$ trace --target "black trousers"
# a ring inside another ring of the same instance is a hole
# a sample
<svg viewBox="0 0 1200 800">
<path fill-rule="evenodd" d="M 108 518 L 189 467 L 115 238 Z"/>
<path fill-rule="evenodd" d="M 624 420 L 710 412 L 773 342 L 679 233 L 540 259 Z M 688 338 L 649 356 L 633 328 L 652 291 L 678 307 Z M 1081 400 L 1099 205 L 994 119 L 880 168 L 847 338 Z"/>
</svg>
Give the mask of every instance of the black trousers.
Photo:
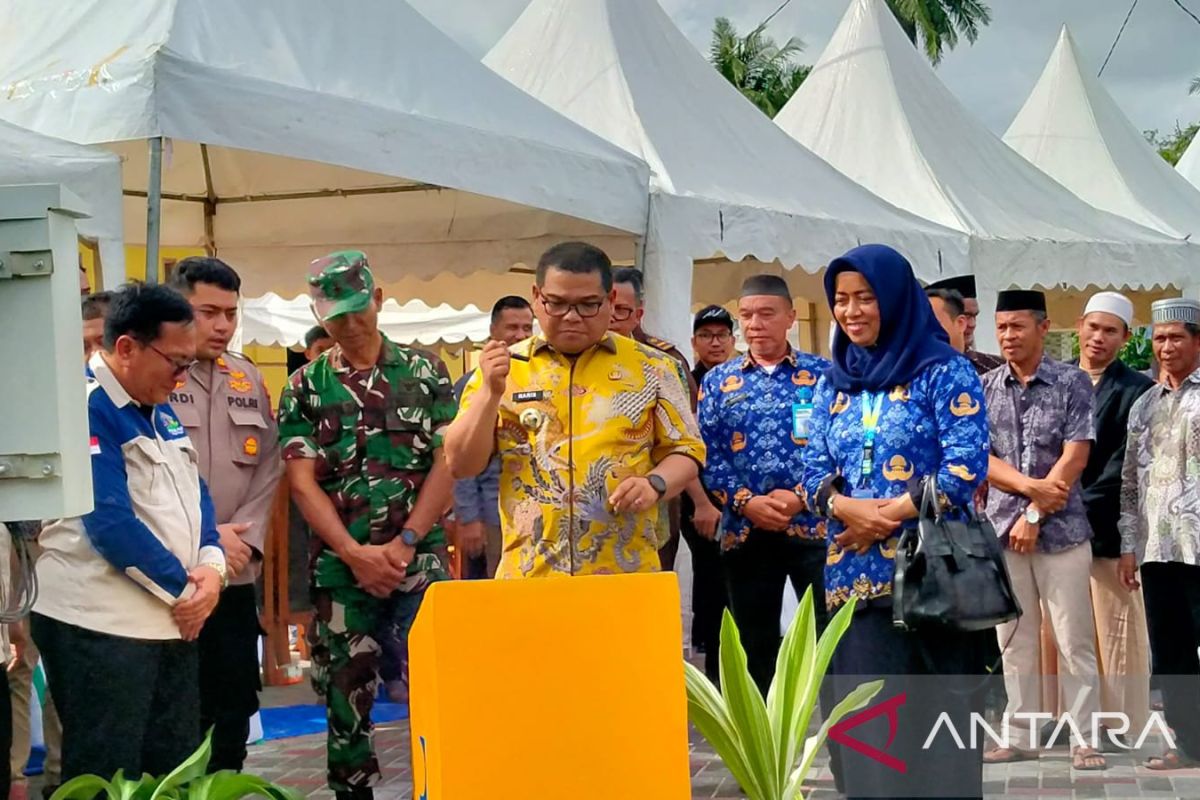
<svg viewBox="0 0 1200 800">
<path fill-rule="evenodd" d="M 12 700 L 10 694 L 7 672 L 0 668 L 0 753 L 7 754 L 11 752 L 13 735 Z M 11 758 L 0 758 L 0 776 L 0 797 L 7 798 L 12 783 L 11 764 Z"/>
<path fill-rule="evenodd" d="M 777 656 L 781 644 L 780 623 L 784 587 L 789 578 L 799 598 L 811 585 L 819 633 L 824 629 L 827 619 L 824 588 L 825 544 L 805 542 L 783 533 L 756 529 L 736 548 L 722 554 L 730 608 L 740 633 L 741 642 L 746 652 L 750 673 L 765 698 L 774 674 Z"/>
<path fill-rule="evenodd" d="M 971 713 L 980 679 L 977 673 L 978 649 L 971 634 L 944 631 L 910 633 L 893 627 L 891 607 L 879 605 L 858 610 L 833 656 L 832 692 L 837 703 L 862 682 L 883 679 L 885 684 L 861 713 L 866 713 L 892 701 L 888 711 L 849 728 L 846 735 L 902 762 L 906 771 L 900 771 L 877 758 L 829 741 L 829 749 L 841 765 L 843 792 L 849 798 L 978 798 L 982 796 L 982 735 L 971 748 Z M 965 745 L 960 749 L 945 726 L 938 728 L 938 719 L 944 714 Z M 929 738 L 936 729 L 940 735 Z"/>
<path fill-rule="evenodd" d="M 1174 730 L 1176 746 L 1191 758 L 1200 758 L 1200 659 L 1196 653 L 1200 642 L 1200 566 L 1174 562 L 1144 564 L 1141 569 L 1147 621 L 1156 674 L 1163 697 L 1163 709 L 1167 725 Z"/>
<path fill-rule="evenodd" d="M 213 728 L 212 753 L 209 771 L 231 770 L 240 771 L 245 763 L 251 716 L 258 711 L 261 682 L 257 646 L 261 633 L 254 585 L 227 586 L 211 617 L 207 621 L 199 639 L 200 736 Z"/>
<path fill-rule="evenodd" d="M 695 508 L 689 497 L 684 496 L 682 504 L 681 532 L 691 553 L 693 582 L 692 591 L 692 609 L 693 613 L 691 637 L 693 644 L 703 646 L 705 654 L 705 674 L 715 685 L 719 685 L 719 635 L 723 611 L 729 605 L 719 543 L 700 536 L 691 520 Z"/>
<path fill-rule="evenodd" d="M 42 656 L 63 729 L 62 777 L 64 781 L 89 773 L 111 778 L 120 769 L 128 776 L 166 775 L 193 753 L 200 745 L 198 645 L 178 640 L 154 641 L 121 637 L 92 631 L 36 614 L 31 617 L 32 636 Z"/>
</svg>

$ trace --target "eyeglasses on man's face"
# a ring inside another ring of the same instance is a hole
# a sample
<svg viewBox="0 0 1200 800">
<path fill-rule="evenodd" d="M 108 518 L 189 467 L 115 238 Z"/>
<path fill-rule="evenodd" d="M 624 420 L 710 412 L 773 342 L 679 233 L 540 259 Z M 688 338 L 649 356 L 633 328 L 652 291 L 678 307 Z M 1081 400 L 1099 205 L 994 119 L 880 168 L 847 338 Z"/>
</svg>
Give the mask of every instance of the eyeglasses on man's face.
<svg viewBox="0 0 1200 800">
<path fill-rule="evenodd" d="M 612 312 L 612 319 L 619 322 L 628 320 L 636 313 L 636 309 L 632 307 L 623 305 L 614 305 Z"/>
<path fill-rule="evenodd" d="M 699 341 L 707 343 L 713 342 L 718 343 L 724 343 L 732 339 L 732 333 L 727 331 L 701 331 L 696 334 L 696 337 Z"/>
<path fill-rule="evenodd" d="M 164 353 L 152 344 L 146 346 L 155 352 L 172 366 L 174 376 L 178 377 L 185 373 L 196 363 L 196 359 L 176 359 Z"/>
<path fill-rule="evenodd" d="M 541 296 L 541 302 L 546 312 L 552 317 L 565 317 L 572 309 L 582 318 L 592 318 L 598 315 L 604 304 L 605 300 L 588 300 L 572 303 L 560 299 Z"/>
</svg>

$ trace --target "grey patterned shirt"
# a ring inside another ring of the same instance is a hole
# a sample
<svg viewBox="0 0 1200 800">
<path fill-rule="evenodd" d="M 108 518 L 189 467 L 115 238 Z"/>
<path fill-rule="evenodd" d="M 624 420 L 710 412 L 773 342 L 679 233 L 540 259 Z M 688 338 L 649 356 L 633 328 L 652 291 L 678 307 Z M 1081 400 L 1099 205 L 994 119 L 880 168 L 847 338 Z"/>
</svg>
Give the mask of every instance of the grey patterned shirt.
<svg viewBox="0 0 1200 800">
<path fill-rule="evenodd" d="M 1006 363 L 982 377 L 987 404 L 990 429 L 991 453 L 1028 477 L 1044 478 L 1060 459 L 1066 444 L 1094 440 L 1094 388 L 1088 375 L 1077 367 L 1044 357 L 1034 376 L 1023 387 Z M 1071 488 L 1067 507 L 1042 521 L 1037 542 L 1038 552 L 1051 553 L 1064 551 L 1091 539 L 1092 533 L 1086 513 L 1078 480 Z M 1026 511 L 1029 501 L 1023 496 L 1004 492 L 992 485 L 988 491 L 987 513 L 1005 544 L 1012 528 Z"/>
<path fill-rule="evenodd" d="M 1136 401 L 1130 412 L 1128 442 L 1122 473 L 1120 532 L 1122 553 L 1136 553 L 1139 562 L 1180 562 L 1196 566 L 1200 549 L 1200 374 L 1200 369 L 1188 377 L 1176 391 L 1162 384 L 1152 387 Z"/>
<path fill-rule="evenodd" d="M 456 480 L 453 494 L 453 508 L 456 520 L 461 524 L 482 522 L 487 526 L 499 528 L 501 524 L 499 509 L 499 484 L 501 476 L 501 468 L 499 456 L 493 455 L 486 469 L 476 477 Z M 473 370 L 463 375 L 454 386 L 454 394 L 456 402 L 460 401 L 464 387 L 473 374 Z"/>
</svg>

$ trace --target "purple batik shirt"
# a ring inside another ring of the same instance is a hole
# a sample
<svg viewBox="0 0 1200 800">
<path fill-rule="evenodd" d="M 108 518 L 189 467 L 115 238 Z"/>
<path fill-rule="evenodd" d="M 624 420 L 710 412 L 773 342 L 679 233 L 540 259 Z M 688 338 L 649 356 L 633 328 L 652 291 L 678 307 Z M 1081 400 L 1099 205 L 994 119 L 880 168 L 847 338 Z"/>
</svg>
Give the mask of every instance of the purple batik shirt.
<svg viewBox="0 0 1200 800">
<path fill-rule="evenodd" d="M 1074 366 L 1043 357 L 1035 375 L 1023 386 L 1006 363 L 982 377 L 987 406 L 990 431 L 991 453 L 1028 477 L 1044 478 L 1060 459 L 1067 443 L 1094 440 L 1094 388 L 1086 373 Z M 1064 551 L 1092 539 L 1092 533 L 1086 514 L 1079 480 L 1071 488 L 1067 506 L 1042 520 L 1037 545 L 1038 552 L 1051 553 Z M 994 484 L 988 492 L 987 513 L 1006 546 L 1008 534 L 1025 512 L 1030 501 L 1023 496 L 1000 491 Z"/>
</svg>

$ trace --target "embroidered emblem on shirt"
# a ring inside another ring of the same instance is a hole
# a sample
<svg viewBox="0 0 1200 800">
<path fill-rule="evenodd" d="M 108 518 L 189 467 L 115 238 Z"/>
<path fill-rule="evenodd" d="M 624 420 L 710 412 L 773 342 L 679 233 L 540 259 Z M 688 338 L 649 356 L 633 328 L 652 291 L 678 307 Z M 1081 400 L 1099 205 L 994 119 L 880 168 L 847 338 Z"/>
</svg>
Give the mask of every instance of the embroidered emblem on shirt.
<svg viewBox="0 0 1200 800">
<path fill-rule="evenodd" d="M 744 385 L 744 381 L 740 375 L 729 375 L 722 383 L 720 388 L 723 393 L 727 393 L 735 391 L 739 389 Z"/>
<path fill-rule="evenodd" d="M 531 431 L 536 431 L 541 427 L 545 417 L 542 412 L 536 409 L 526 409 L 520 415 L 520 419 L 522 426 Z"/>
<path fill-rule="evenodd" d="M 248 436 L 244 441 L 243 448 L 244 453 L 249 456 L 256 456 L 259 451 L 259 443 L 256 437 L 252 436 Z"/>
<path fill-rule="evenodd" d="M 903 456 L 895 455 L 887 462 L 882 471 L 884 477 L 891 481 L 905 481 L 911 478 L 913 474 L 913 469 L 910 463 Z"/>
<path fill-rule="evenodd" d="M 98 437 L 92 436 L 94 437 L 90 437 L 90 455 L 97 455 L 101 454 L 101 448 Z"/>
<path fill-rule="evenodd" d="M 809 370 L 800 370 L 793 374 L 791 379 L 794 384 L 798 386 L 813 386 L 817 383 L 817 379 Z"/>
<path fill-rule="evenodd" d="M 746 447 L 746 442 L 744 434 L 740 432 L 733 432 L 731 443 L 731 448 L 734 453 L 739 452 Z"/>
<path fill-rule="evenodd" d="M 964 465 L 952 465 L 948 467 L 948 471 L 953 475 L 965 481 L 969 482 L 975 480 L 976 476 Z"/>
<path fill-rule="evenodd" d="M 241 393 L 248 393 L 253 389 L 253 384 L 248 380 L 231 377 L 229 384 L 231 390 Z"/>
<path fill-rule="evenodd" d="M 964 392 L 959 395 L 951 402 L 949 411 L 955 416 L 960 417 L 972 416 L 980 412 L 980 405 L 978 401 L 973 400 L 969 394 Z"/>
<path fill-rule="evenodd" d="M 889 394 L 889 400 L 896 403 L 906 402 L 911 398 L 907 384 L 902 386 L 896 386 Z"/>
<path fill-rule="evenodd" d="M 832 403 L 828 412 L 832 415 L 836 415 L 846 411 L 849 407 L 849 399 L 843 392 L 838 392 L 833 403 Z"/>
</svg>

